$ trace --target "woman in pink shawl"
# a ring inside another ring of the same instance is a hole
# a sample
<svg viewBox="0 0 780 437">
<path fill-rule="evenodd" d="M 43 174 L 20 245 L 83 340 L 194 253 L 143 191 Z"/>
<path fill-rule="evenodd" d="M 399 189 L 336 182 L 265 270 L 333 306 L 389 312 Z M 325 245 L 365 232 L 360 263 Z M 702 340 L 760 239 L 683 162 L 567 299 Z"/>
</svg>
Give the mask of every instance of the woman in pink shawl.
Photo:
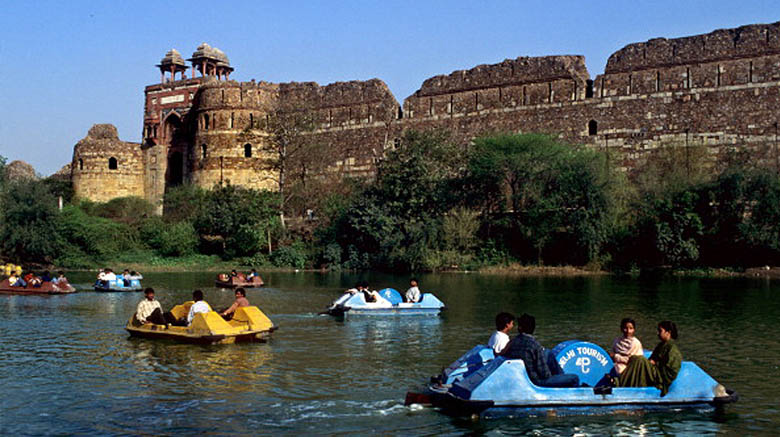
<svg viewBox="0 0 780 437">
<path fill-rule="evenodd" d="M 630 318 L 624 318 L 621 322 L 621 330 L 624 336 L 616 338 L 613 342 L 612 349 L 609 353 L 615 364 L 615 370 L 619 376 L 626 367 L 631 356 L 636 355 L 643 355 L 643 349 L 640 341 L 635 336 L 635 321 Z"/>
</svg>

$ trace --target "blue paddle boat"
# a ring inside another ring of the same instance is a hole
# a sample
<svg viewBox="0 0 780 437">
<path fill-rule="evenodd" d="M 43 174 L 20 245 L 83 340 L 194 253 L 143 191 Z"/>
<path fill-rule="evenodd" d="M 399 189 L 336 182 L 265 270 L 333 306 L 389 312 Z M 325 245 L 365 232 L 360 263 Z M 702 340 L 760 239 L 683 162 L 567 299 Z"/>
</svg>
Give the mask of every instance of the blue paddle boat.
<svg viewBox="0 0 780 437">
<path fill-rule="evenodd" d="M 121 275 L 117 275 L 117 279 L 108 281 L 97 281 L 94 285 L 94 290 L 102 292 L 134 292 L 143 290 L 139 279 L 131 279 L 125 280 Z"/>
<path fill-rule="evenodd" d="M 715 407 L 736 401 L 739 395 L 726 389 L 694 363 L 683 361 L 680 371 L 664 397 L 656 387 L 614 387 L 604 384 L 605 377 L 613 367 L 613 361 L 601 347 L 592 343 L 572 340 L 560 344 L 551 351 L 564 373 L 577 374 L 583 386 L 574 388 L 548 388 L 534 385 L 529 378 L 522 360 L 494 356 L 492 349 L 483 345 L 476 346 L 453 363 L 438 376 L 431 378 L 431 383 L 424 393 L 407 393 L 406 404 L 425 404 L 434 406 L 451 415 L 480 415 L 488 417 L 506 415 L 545 415 L 549 413 L 594 414 L 631 410 L 647 410 L 689 407 Z M 649 357 L 650 351 L 644 351 Z"/>
<path fill-rule="evenodd" d="M 329 309 L 322 313 L 339 317 L 359 315 L 387 316 L 404 315 L 438 315 L 446 306 L 431 293 L 423 293 L 419 302 L 412 303 L 404 302 L 399 292 L 391 287 L 376 291 L 375 302 L 367 302 L 364 292 L 347 292 L 334 302 Z"/>
</svg>

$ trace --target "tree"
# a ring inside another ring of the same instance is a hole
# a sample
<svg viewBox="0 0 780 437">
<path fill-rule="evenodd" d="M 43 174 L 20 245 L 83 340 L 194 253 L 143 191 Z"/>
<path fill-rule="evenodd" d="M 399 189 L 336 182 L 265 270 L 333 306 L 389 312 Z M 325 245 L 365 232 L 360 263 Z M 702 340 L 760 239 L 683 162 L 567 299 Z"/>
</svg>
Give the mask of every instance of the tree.
<svg viewBox="0 0 780 437">
<path fill-rule="evenodd" d="M 379 166 L 377 177 L 373 184 L 358 192 L 348 204 L 337 206 L 338 217 L 334 218 L 329 229 L 319 233 L 325 247 L 334 239 L 340 244 L 349 264 L 364 264 L 360 260 L 367 256 L 373 264 L 386 268 L 415 270 L 432 268 L 429 261 L 433 252 L 440 249 L 441 218 L 460 197 L 452 189 L 463 170 L 462 151 L 449 141 L 447 135 L 441 132 L 422 132 L 408 131 L 395 150 L 390 150 Z"/>
<path fill-rule="evenodd" d="M 193 220 L 193 224 L 198 233 L 202 235 L 215 236 L 222 240 L 224 254 L 230 257 L 251 254 L 259 250 L 261 240 L 268 230 L 274 226 L 273 218 L 278 210 L 279 197 L 277 193 L 247 189 L 230 185 L 216 187 L 208 193 L 204 201 L 203 207 L 199 209 Z"/>
<path fill-rule="evenodd" d="M 610 234 L 616 207 L 612 193 L 615 187 L 614 171 L 603 154 L 587 149 L 562 143 L 551 136 L 540 134 L 507 134 L 475 139 L 469 161 L 469 185 L 472 195 L 505 240 L 511 242 L 516 253 L 522 254 L 527 243 L 536 251 L 536 261 L 541 264 L 543 252 L 555 241 L 573 242 L 579 250 L 573 250 L 564 243 L 554 256 L 567 262 L 590 261 L 597 257 Z"/>
<path fill-rule="evenodd" d="M 281 226 L 285 228 L 285 221 L 284 216 L 288 202 L 295 192 L 289 188 L 296 181 L 305 185 L 309 178 L 320 173 L 326 161 L 324 148 L 320 147 L 313 132 L 316 126 L 316 122 L 312 113 L 285 106 L 268 112 L 265 118 L 260 120 L 257 130 L 251 125 L 242 135 L 242 140 L 251 141 L 260 145 L 259 149 L 263 155 L 266 167 L 274 172 L 279 194 L 279 215 Z"/>
<path fill-rule="evenodd" d="M 7 184 L 1 194 L 3 225 L 0 229 L 0 243 L 4 254 L 20 261 L 44 262 L 49 263 L 58 256 L 63 247 L 63 243 L 56 227 L 57 211 L 57 200 L 42 181 L 15 181 Z"/>
</svg>

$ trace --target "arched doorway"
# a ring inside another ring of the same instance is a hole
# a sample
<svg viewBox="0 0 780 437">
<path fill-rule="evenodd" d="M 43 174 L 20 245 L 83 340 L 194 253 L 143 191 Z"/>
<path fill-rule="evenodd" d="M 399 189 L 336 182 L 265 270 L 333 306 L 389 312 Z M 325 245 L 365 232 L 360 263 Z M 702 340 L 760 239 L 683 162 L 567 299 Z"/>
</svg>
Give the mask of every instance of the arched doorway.
<svg viewBox="0 0 780 437">
<path fill-rule="evenodd" d="M 169 154 L 168 161 L 168 169 L 167 186 L 175 186 L 183 184 L 184 167 L 183 154 L 178 151 L 174 151 Z"/>
<path fill-rule="evenodd" d="M 184 182 L 186 175 L 186 163 L 185 154 L 188 150 L 188 144 L 185 126 L 178 114 L 173 111 L 165 120 L 163 126 L 163 144 L 167 146 L 167 160 L 165 172 L 165 189 L 180 185 Z"/>
</svg>

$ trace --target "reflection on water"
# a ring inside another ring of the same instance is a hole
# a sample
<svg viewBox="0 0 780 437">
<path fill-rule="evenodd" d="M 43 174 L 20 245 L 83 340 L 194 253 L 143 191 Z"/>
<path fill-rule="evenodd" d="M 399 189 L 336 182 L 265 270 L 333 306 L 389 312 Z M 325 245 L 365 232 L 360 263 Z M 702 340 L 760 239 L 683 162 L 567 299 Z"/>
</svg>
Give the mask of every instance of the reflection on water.
<svg viewBox="0 0 780 437">
<path fill-rule="evenodd" d="M 780 426 L 775 389 L 779 385 L 780 337 L 769 335 L 780 320 L 780 304 L 775 297 L 779 287 L 766 281 L 724 280 L 670 280 L 649 282 L 609 278 L 534 278 L 452 274 L 421 276 L 422 290 L 433 291 L 449 306 L 443 317 L 380 318 L 360 317 L 338 320 L 317 314 L 357 280 L 404 290 L 409 278 L 375 274 L 360 275 L 272 273 L 263 276 L 271 287 L 247 291 L 249 300 L 263 309 L 279 327 L 268 343 L 198 346 L 129 338 L 123 327 L 142 297 L 140 293 L 81 293 L 64 296 L 0 296 L 0 434 L 209 434 L 363 434 L 460 435 L 464 433 L 559 435 L 653 435 L 764 434 Z M 663 318 L 676 321 L 681 329 L 680 346 L 684 355 L 743 396 L 740 402 L 721 412 L 706 411 L 624 412 L 596 415 L 541 414 L 520 419 L 513 411 L 490 419 L 450 418 L 429 409 L 403 407 L 405 392 L 415 389 L 473 345 L 486 342 L 493 329 L 493 317 L 500 311 L 535 314 L 538 339 L 547 347 L 575 337 L 609 347 L 622 317 L 631 316 L 637 320 L 637 335 L 649 349 L 655 344 L 655 323 Z M 193 288 L 201 288 L 212 307 L 225 307 L 233 301 L 233 291 L 214 288 L 212 273 L 148 274 L 143 285 L 154 287 L 165 309 L 190 298 Z M 93 274 L 71 274 L 74 283 L 90 284 Z"/>
</svg>

